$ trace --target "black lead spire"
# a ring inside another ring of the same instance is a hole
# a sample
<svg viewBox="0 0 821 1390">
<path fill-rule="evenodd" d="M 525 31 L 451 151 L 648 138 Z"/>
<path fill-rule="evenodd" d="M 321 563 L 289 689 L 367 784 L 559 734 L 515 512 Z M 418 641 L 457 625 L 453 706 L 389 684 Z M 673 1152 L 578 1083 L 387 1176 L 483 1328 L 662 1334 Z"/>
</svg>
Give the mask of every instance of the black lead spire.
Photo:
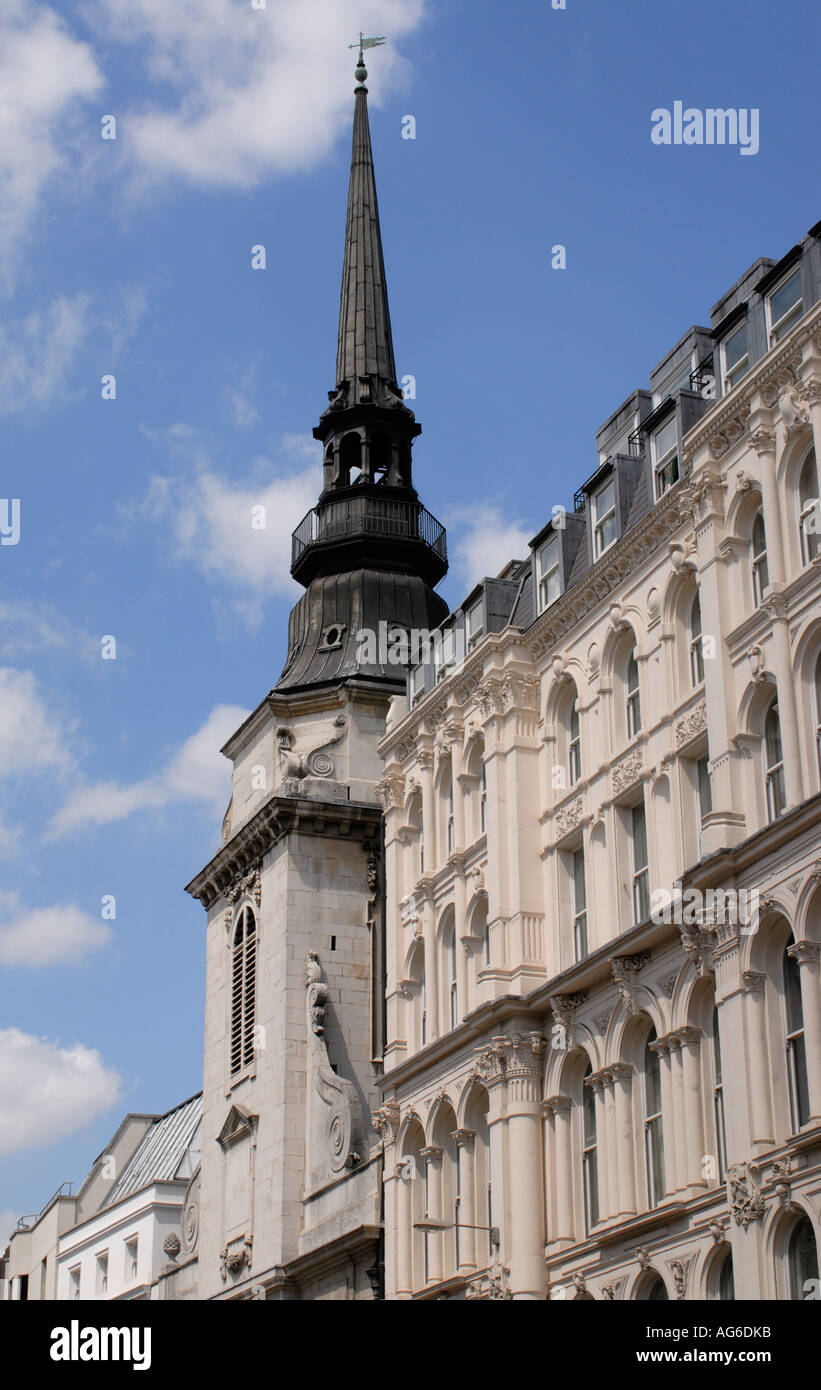
<svg viewBox="0 0 821 1390">
<path fill-rule="evenodd" d="M 384 41 L 360 37 L 338 334 L 336 386 L 313 434 L 323 444 L 323 487 L 318 502 L 293 533 L 291 573 L 307 590 L 290 615 L 288 659 L 275 689 L 294 690 L 359 678 L 400 687 L 403 673 L 382 659 L 362 663 L 360 633 L 395 627 L 433 629 L 446 617 L 447 607 L 433 589 L 447 571 L 445 529 L 423 508 L 412 482 L 412 442 L 422 432 L 397 383 L 369 125 L 363 49 Z"/>
</svg>

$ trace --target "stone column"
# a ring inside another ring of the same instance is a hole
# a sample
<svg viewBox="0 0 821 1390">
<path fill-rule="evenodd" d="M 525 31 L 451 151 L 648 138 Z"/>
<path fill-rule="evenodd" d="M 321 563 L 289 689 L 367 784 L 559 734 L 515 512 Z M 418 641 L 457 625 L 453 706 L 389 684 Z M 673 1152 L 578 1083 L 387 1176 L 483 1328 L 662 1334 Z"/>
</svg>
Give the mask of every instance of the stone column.
<svg viewBox="0 0 821 1390">
<path fill-rule="evenodd" d="M 457 979 L 457 1023 L 470 1011 L 471 1003 L 469 996 L 469 955 L 470 943 L 464 940 L 465 929 L 466 889 L 464 859 L 460 853 L 456 853 L 448 859 L 454 870 L 454 900 Z"/>
<path fill-rule="evenodd" d="M 599 1180 L 600 1190 L 603 1176 L 606 1182 L 608 1201 L 608 1214 L 612 1217 L 616 1215 L 619 1209 L 618 1162 L 616 1102 L 612 1070 L 608 1068 L 604 1081 L 603 1097 L 605 1114 L 607 1165 L 606 1175 L 600 1175 Z"/>
<path fill-rule="evenodd" d="M 421 748 L 416 755 L 419 768 L 422 794 L 422 838 L 424 853 L 424 875 L 429 876 L 435 871 L 437 864 L 436 826 L 433 775 L 434 756 L 431 748 Z"/>
<path fill-rule="evenodd" d="M 821 1119 L 821 972 L 819 968 L 821 945 L 803 939 L 789 947 L 788 954 L 799 962 L 800 970 L 806 1061 L 809 1087 L 810 1117 L 816 1120 Z"/>
<path fill-rule="evenodd" d="M 632 1083 L 633 1067 L 625 1063 L 618 1063 L 610 1068 L 614 1083 L 615 1105 L 615 1164 L 618 1175 L 618 1214 L 632 1214 L 636 1212 L 634 1143 L 632 1101 Z"/>
<path fill-rule="evenodd" d="M 668 1191 L 678 1191 L 687 1187 L 688 1179 L 687 1149 L 684 1135 L 685 1105 L 683 1067 L 680 1037 L 678 1033 L 670 1033 L 667 1037 L 670 1053 L 670 1062 L 673 1120 L 673 1132 L 671 1140 L 670 1166 L 672 1170 L 667 1176 Z"/>
<path fill-rule="evenodd" d="M 412 1180 L 406 1161 L 397 1163 L 394 1170 L 393 1187 L 396 1222 L 395 1228 L 396 1234 L 395 1289 L 396 1299 L 407 1299 L 411 1297 L 413 1286 L 412 1261 L 412 1225 L 413 1219 Z"/>
<path fill-rule="evenodd" d="M 439 1220 L 443 1219 L 442 1203 L 442 1165 L 443 1151 L 441 1147 L 427 1146 L 421 1150 L 421 1156 L 426 1164 L 427 1196 L 427 1217 Z M 444 1231 L 427 1231 L 425 1235 L 427 1250 L 428 1283 L 437 1282 L 442 1279 L 443 1263 L 443 1243 Z"/>
<path fill-rule="evenodd" d="M 701 1068 L 701 1030 L 690 1025 L 680 1029 L 684 1100 L 683 1116 L 686 1151 L 686 1185 L 692 1187 L 707 1187 L 703 1169 L 704 1147 L 702 1083 Z"/>
<path fill-rule="evenodd" d="M 458 1233 L 459 1269 L 476 1269 L 476 1238 L 483 1234 L 471 1228 L 476 1226 L 475 1132 L 467 1129 L 457 1129 L 454 1135 L 457 1146 L 457 1160 L 459 1164 L 459 1184 L 460 1196 L 459 1213 L 460 1229 Z"/>
<path fill-rule="evenodd" d="M 574 1237 L 573 1187 L 572 1178 L 572 1118 L 573 1106 L 570 1098 L 563 1095 L 556 1095 L 545 1101 L 543 1107 L 551 1123 L 552 1137 L 552 1173 L 549 1167 L 547 1173 L 548 1183 L 552 1182 L 555 1210 L 555 1228 L 547 1233 L 549 1241 L 572 1241 Z"/>
<path fill-rule="evenodd" d="M 771 1068 L 767 1042 L 765 999 L 766 976 L 760 972 L 744 971 L 741 978 L 745 995 L 744 1004 L 747 1073 L 750 1099 L 751 1140 L 754 1149 L 766 1149 L 774 1144 L 774 1132 L 769 1082 Z"/>
<path fill-rule="evenodd" d="M 452 790 L 454 822 L 454 848 L 458 850 L 464 849 L 466 843 L 465 822 L 465 796 L 462 778 L 462 749 L 460 739 L 456 738 L 451 746 Z"/>
<path fill-rule="evenodd" d="M 778 586 L 784 583 L 784 559 L 780 501 L 775 472 L 775 456 L 776 438 L 771 426 L 769 413 L 759 412 L 759 421 L 750 423 L 750 441 L 759 459 L 763 510 L 767 549 L 768 576 L 771 585 Z"/>
<path fill-rule="evenodd" d="M 544 1039 L 535 1032 L 528 1035 L 510 1034 L 504 1041 L 507 1128 L 510 1171 L 509 1199 L 510 1203 L 509 1275 L 512 1298 L 520 1300 L 545 1300 L 546 1290 L 543 1161 L 540 1105 L 542 1060 L 546 1045 Z"/>
</svg>

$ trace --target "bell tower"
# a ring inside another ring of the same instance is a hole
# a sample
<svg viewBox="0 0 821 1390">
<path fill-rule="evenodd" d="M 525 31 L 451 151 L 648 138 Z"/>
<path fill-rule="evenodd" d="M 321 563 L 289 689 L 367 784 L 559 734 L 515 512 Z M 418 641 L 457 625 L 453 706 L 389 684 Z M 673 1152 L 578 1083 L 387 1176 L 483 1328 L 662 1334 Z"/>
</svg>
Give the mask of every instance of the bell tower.
<svg viewBox="0 0 821 1390">
<path fill-rule="evenodd" d="M 359 635 L 381 626 L 432 629 L 448 610 L 433 588 L 447 569 L 444 528 L 423 508 L 412 481 L 412 444 L 421 431 L 397 386 L 368 120 L 366 71 L 359 51 L 335 383 L 314 433 L 323 446 L 323 476 L 318 501 L 293 534 L 292 572 L 306 590 L 290 615 L 287 661 L 278 682 L 221 750 L 233 763 L 232 794 L 218 851 L 187 887 L 207 910 L 207 968 L 202 1159 L 199 1186 L 198 1286 L 200 1299 L 372 1299 L 381 1289 L 381 1145 L 371 1119 L 380 1106 L 385 1000 L 382 811 L 376 788 L 383 772 L 377 750 L 391 699 L 404 690 L 404 673 L 378 650 L 360 660 Z"/>
</svg>

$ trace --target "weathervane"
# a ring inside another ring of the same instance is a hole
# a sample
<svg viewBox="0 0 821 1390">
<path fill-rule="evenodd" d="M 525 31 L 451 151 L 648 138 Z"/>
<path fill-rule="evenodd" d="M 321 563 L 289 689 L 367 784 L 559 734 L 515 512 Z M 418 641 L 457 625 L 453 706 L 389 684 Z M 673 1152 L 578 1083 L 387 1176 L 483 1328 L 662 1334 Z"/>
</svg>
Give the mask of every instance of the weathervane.
<svg viewBox="0 0 821 1390">
<path fill-rule="evenodd" d="M 363 32 L 360 31 L 358 43 L 349 44 L 349 49 L 359 48 L 359 62 L 362 63 L 364 50 L 378 46 L 382 44 L 386 41 L 385 37 L 374 37 L 368 38 L 364 37 Z"/>
</svg>

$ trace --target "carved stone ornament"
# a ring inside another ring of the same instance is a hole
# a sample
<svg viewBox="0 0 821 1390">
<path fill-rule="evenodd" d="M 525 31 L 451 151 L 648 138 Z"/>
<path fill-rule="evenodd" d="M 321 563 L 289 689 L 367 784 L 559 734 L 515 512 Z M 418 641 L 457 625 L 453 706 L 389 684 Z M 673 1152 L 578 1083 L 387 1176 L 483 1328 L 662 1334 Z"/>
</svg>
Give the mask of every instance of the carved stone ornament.
<svg viewBox="0 0 821 1390">
<path fill-rule="evenodd" d="M 760 1220 L 764 1213 L 764 1201 L 760 1190 L 755 1187 L 752 1177 L 749 1164 L 742 1163 L 731 1166 L 727 1174 L 727 1192 L 733 1220 L 746 1231 L 751 1224 Z"/>
<path fill-rule="evenodd" d="M 639 746 L 628 753 L 614 766 L 611 773 L 612 789 L 613 795 L 618 795 L 635 784 L 641 777 L 643 765 L 643 748 Z"/>
<path fill-rule="evenodd" d="M 572 1043 L 573 1029 L 576 1009 L 588 999 L 590 991 L 581 991 L 574 994 L 550 996 L 549 1002 L 553 1015 L 554 1025 L 558 1024 L 563 1029 L 569 1047 Z"/>
<path fill-rule="evenodd" d="M 308 1035 L 308 1115 L 307 1160 L 309 1190 L 314 1190 L 359 1162 L 362 1146 L 362 1123 L 359 1103 L 354 1083 L 336 1074 L 331 1067 L 324 1032 L 324 1017 L 330 990 L 323 980 L 318 954 L 310 950 L 306 956 L 306 1016 Z"/>
<path fill-rule="evenodd" d="M 701 701 L 677 721 L 675 727 L 675 736 L 676 746 L 680 747 L 690 741 L 705 730 L 707 726 L 706 703 Z"/>
<path fill-rule="evenodd" d="M 400 1108 L 397 1101 L 387 1101 L 373 1113 L 372 1118 L 373 1128 L 379 1133 L 382 1140 L 386 1146 L 394 1143 L 398 1134 L 400 1123 Z"/>
<path fill-rule="evenodd" d="M 334 759 L 324 750 L 339 743 L 344 738 L 347 722 L 345 716 L 339 715 L 333 721 L 334 733 L 326 734 L 309 749 L 299 752 L 295 750 L 296 737 L 290 726 L 281 726 L 277 731 L 278 758 L 281 780 L 300 782 L 310 777 L 319 778 L 332 778 L 335 770 Z"/>
<path fill-rule="evenodd" d="M 692 1253 L 685 1256 L 681 1256 L 666 1262 L 672 1276 L 677 1300 L 682 1300 L 686 1297 L 689 1273 L 694 1257 Z"/>
<path fill-rule="evenodd" d="M 251 896 L 258 910 L 261 904 L 261 876 L 259 866 L 255 865 L 251 870 L 240 877 L 234 883 L 227 891 L 225 895 L 227 905 L 225 915 L 225 923 L 226 931 L 230 929 L 233 921 L 234 910 L 238 901 L 243 897 Z"/>
<path fill-rule="evenodd" d="M 714 1243 L 716 1246 L 727 1243 L 726 1228 L 726 1224 L 722 1221 L 717 1219 L 710 1223 L 709 1230 Z"/>
<path fill-rule="evenodd" d="M 377 791 L 383 810 L 387 815 L 390 811 L 401 809 L 404 801 L 404 779 L 401 774 L 395 772 L 384 776 L 377 785 Z"/>
<path fill-rule="evenodd" d="M 556 814 L 556 829 L 558 837 L 563 837 L 575 829 L 582 818 L 583 812 L 583 802 L 580 796 L 574 799 L 570 804 L 559 809 Z"/>
<path fill-rule="evenodd" d="M 694 967 L 699 976 L 713 972 L 713 957 L 711 947 L 711 939 L 709 933 L 705 932 L 697 922 L 682 922 L 678 925 L 683 953 Z"/>
<path fill-rule="evenodd" d="M 791 1199 L 792 1164 L 789 1157 L 775 1163 L 768 1174 L 768 1180 L 773 1186 L 776 1198 L 782 1206 L 788 1205 Z"/>
<path fill-rule="evenodd" d="M 198 1244 L 199 1224 L 200 1192 L 201 1185 L 200 1176 L 200 1168 L 198 1167 L 188 1186 L 183 1207 L 181 1227 L 182 1253 L 187 1257 L 196 1253 Z"/>
<path fill-rule="evenodd" d="M 749 403 L 745 401 L 735 413 L 730 415 L 722 421 L 721 427 L 714 432 L 709 442 L 710 452 L 713 458 L 717 460 L 723 457 L 730 448 L 747 434 L 750 411 Z"/>
<path fill-rule="evenodd" d="M 611 961 L 611 969 L 612 977 L 618 988 L 626 1011 L 632 1016 L 640 1012 L 634 996 L 634 979 L 639 972 L 651 959 L 651 952 L 641 952 L 632 956 L 614 957 Z"/>
<path fill-rule="evenodd" d="M 646 1247 L 638 1247 L 635 1252 L 637 1261 L 641 1270 L 646 1271 L 651 1262 L 651 1257 Z"/>
<path fill-rule="evenodd" d="M 487 1271 L 470 1280 L 466 1288 L 465 1297 L 468 1300 L 505 1301 L 512 1298 L 508 1280 L 510 1271 L 508 1266 L 502 1264 L 497 1258 Z"/>
<path fill-rule="evenodd" d="M 605 1300 L 612 1301 L 618 1300 L 622 1286 L 624 1283 L 624 1277 L 606 1283 L 601 1286 L 601 1292 Z"/>
<path fill-rule="evenodd" d="M 179 1254 L 182 1247 L 180 1237 L 176 1232 L 171 1232 L 165 1239 L 163 1243 L 163 1250 L 168 1255 L 170 1262 L 175 1262 Z"/>
<path fill-rule="evenodd" d="M 220 1254 L 220 1275 L 223 1281 L 227 1280 L 228 1274 L 238 1274 L 246 1267 L 250 1268 L 252 1260 L 253 1236 L 246 1236 L 239 1242 L 235 1242 L 224 1247 Z"/>
</svg>

